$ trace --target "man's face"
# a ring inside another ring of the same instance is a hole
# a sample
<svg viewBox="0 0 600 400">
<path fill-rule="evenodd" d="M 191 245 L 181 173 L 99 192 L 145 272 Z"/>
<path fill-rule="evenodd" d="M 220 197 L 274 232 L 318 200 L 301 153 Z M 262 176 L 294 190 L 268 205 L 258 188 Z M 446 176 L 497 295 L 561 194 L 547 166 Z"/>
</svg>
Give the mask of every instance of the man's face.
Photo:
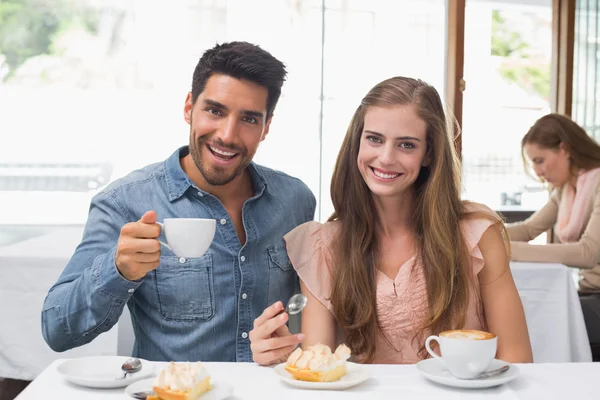
<svg viewBox="0 0 600 400">
<path fill-rule="evenodd" d="M 226 185 L 242 173 L 252 160 L 260 143 L 268 133 L 270 121 L 267 117 L 267 103 L 268 89 L 248 80 L 240 80 L 223 74 L 213 74 L 208 80 L 204 90 L 198 97 L 194 105 L 191 104 L 191 92 L 187 97 L 184 109 L 185 120 L 190 124 L 190 155 L 206 182 L 214 186 Z"/>
</svg>

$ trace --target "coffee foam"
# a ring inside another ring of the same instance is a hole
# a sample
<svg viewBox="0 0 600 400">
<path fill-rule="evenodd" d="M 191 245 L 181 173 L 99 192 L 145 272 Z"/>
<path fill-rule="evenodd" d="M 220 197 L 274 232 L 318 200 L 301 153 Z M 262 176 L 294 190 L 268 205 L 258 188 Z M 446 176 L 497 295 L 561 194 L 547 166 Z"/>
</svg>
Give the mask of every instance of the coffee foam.
<svg viewBox="0 0 600 400">
<path fill-rule="evenodd" d="M 496 337 L 494 334 L 487 332 L 476 330 L 450 330 L 452 331 L 447 331 L 440 333 L 439 337 L 443 337 L 455 339 L 478 340 L 487 340 L 492 339 Z"/>
</svg>

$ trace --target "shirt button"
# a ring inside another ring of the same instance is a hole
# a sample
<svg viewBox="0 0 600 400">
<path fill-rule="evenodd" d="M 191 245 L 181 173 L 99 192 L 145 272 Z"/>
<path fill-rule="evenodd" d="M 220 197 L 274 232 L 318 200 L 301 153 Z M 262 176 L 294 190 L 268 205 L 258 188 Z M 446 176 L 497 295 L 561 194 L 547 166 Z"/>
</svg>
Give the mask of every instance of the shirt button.
<svg viewBox="0 0 600 400">
<path fill-rule="evenodd" d="M 245 299 L 243 300 L 247 299 L 247 294 L 245 293 L 242 294 L 242 299 Z"/>
<path fill-rule="evenodd" d="M 203 197 L 203 193 L 199 191 L 198 193 L 197 191 L 198 196 Z"/>
<path fill-rule="evenodd" d="M 244 332 L 241 334 L 242 338 L 246 339 L 248 336 L 249 335 L 245 332 Z"/>
<path fill-rule="evenodd" d="M 221 219 L 220 221 L 221 225 L 227 224 L 226 223 L 226 219 Z"/>
<path fill-rule="evenodd" d="M 182 257 L 179 258 L 179 263 L 183 264 L 184 263 L 186 262 L 186 258 Z"/>
<path fill-rule="evenodd" d="M 240 258 L 240 259 L 243 263 L 246 259 L 245 256 L 242 255 Z"/>
<path fill-rule="evenodd" d="M 134 293 L 135 289 L 132 288 L 128 290 L 128 293 L 131 293 L 129 294 Z"/>
</svg>

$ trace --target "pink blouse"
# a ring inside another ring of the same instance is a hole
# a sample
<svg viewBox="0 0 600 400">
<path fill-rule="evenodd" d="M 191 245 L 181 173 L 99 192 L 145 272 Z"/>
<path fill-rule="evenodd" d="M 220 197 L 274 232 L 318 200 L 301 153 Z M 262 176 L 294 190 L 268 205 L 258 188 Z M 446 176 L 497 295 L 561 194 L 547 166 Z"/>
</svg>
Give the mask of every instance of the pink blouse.
<svg viewBox="0 0 600 400">
<path fill-rule="evenodd" d="M 418 352 L 423 343 L 416 343 L 413 339 L 421 322 L 425 316 L 428 305 L 425 281 L 422 264 L 413 257 L 401 266 L 397 275 L 393 280 L 380 271 L 377 271 L 376 283 L 377 287 L 377 310 L 382 332 L 378 334 L 374 364 L 411 364 L 420 361 Z M 332 260 L 331 244 L 340 227 L 339 222 L 322 223 L 311 221 L 297 227 L 284 237 L 290 259 L 299 276 L 310 291 L 329 311 L 333 313 L 332 305 L 330 301 Z M 484 266 L 484 261 L 478 246 L 479 241 L 486 230 L 493 222 L 482 218 L 474 218 L 461 221 L 461 228 L 470 251 L 471 263 L 475 278 Z M 471 292 L 478 294 L 470 298 L 464 329 L 485 329 L 484 320 L 477 279 L 474 279 L 474 287 Z M 491 213 L 488 207 L 471 203 L 467 206 L 469 211 L 481 211 L 485 213 Z"/>
</svg>

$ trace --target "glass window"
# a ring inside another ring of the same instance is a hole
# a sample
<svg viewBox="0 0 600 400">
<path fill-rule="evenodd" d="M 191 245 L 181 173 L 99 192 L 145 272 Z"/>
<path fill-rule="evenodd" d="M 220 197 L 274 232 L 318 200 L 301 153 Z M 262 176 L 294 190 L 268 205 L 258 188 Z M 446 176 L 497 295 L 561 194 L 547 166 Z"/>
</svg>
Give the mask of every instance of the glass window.
<svg viewBox="0 0 600 400">
<path fill-rule="evenodd" d="M 481 202 L 497 210 L 538 210 L 547 200 L 548 194 L 539 182 L 525 174 L 521 155 L 520 140 L 536 119 L 550 112 L 552 29 L 552 0 L 497 1 L 477 0 L 467 0 L 465 27 L 465 53 L 464 74 L 467 88 L 464 93 L 463 134 L 462 145 L 464 198 Z"/>
</svg>

